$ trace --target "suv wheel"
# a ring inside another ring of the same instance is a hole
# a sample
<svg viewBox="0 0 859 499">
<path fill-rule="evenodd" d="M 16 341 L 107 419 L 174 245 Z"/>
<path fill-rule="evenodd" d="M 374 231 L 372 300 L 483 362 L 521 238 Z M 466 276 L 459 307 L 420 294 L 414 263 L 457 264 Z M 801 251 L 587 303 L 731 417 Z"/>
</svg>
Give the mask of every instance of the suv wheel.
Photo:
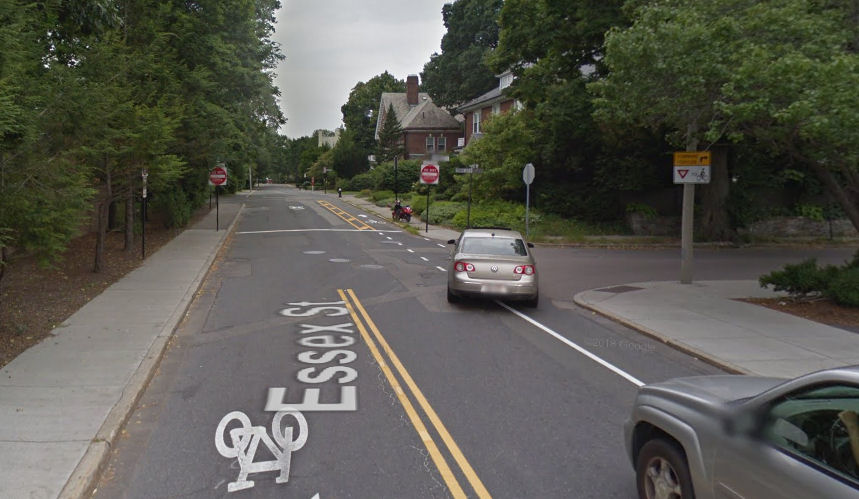
<svg viewBox="0 0 859 499">
<path fill-rule="evenodd" d="M 636 464 L 636 478 L 639 497 L 643 499 L 693 499 L 694 495 L 691 479 L 685 457 L 676 445 L 666 440 L 657 438 L 649 441 L 641 448 Z"/>
</svg>

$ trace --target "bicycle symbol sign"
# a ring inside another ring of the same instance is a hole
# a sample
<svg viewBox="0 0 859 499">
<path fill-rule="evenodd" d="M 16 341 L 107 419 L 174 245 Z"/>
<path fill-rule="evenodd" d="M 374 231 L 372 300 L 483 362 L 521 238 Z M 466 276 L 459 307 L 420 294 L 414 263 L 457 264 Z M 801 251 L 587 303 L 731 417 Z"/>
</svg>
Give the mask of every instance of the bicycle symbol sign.
<svg viewBox="0 0 859 499">
<path fill-rule="evenodd" d="M 252 426 L 248 416 L 241 411 L 233 411 L 222 418 L 216 430 L 215 445 L 221 455 L 228 458 L 237 458 L 240 468 L 237 480 L 228 484 L 228 491 L 232 492 L 253 487 L 254 481 L 247 480 L 248 474 L 275 471 L 281 472 L 274 482 L 280 484 L 288 482 L 292 452 L 299 450 L 305 445 L 308 437 L 308 428 L 306 418 L 298 410 L 276 412 L 272 421 L 272 433 L 270 437 L 263 426 Z M 261 442 L 276 459 L 269 461 L 253 462 Z M 298 423 L 298 431 L 294 438 L 294 428 L 290 426 L 281 427 L 284 416 L 291 416 Z M 241 427 L 229 430 L 230 444 L 226 440 L 228 424 L 237 420 Z"/>
<path fill-rule="evenodd" d="M 705 184 L 710 182 L 710 166 L 674 166 L 674 183 L 678 184 L 682 183 Z"/>
</svg>

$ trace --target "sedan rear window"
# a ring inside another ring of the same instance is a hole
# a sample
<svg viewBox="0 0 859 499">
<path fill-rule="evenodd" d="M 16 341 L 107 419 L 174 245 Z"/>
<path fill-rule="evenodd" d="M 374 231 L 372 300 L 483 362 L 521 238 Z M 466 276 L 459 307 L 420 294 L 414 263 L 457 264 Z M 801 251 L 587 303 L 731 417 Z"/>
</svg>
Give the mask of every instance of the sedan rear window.
<svg viewBox="0 0 859 499">
<path fill-rule="evenodd" d="M 492 237 L 474 237 L 463 239 L 460 251 L 463 253 L 493 255 L 496 256 L 527 256 L 527 251 L 524 242 L 520 239 Z"/>
</svg>

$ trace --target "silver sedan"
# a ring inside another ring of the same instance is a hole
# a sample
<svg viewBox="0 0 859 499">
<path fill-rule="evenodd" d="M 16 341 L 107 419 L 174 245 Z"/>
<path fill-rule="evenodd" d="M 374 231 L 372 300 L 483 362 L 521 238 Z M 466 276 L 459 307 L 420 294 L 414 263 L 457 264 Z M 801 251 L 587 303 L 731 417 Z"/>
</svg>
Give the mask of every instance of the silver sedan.
<svg viewBox="0 0 859 499">
<path fill-rule="evenodd" d="M 640 498 L 854 498 L 859 496 L 859 365 L 821 371 L 790 380 L 736 375 L 689 377 L 643 386 L 638 393 L 631 416 L 625 427 L 626 446 L 636 472 L 637 487 Z"/>
<path fill-rule="evenodd" d="M 451 240 L 447 242 L 454 246 L 448 271 L 447 298 L 449 302 L 455 302 L 464 297 L 478 297 L 525 301 L 528 306 L 537 307 L 539 298 L 538 281 L 535 260 L 530 250 L 534 244 L 526 243 L 519 232 L 507 229 L 493 228 L 465 229 L 457 240 Z"/>
</svg>

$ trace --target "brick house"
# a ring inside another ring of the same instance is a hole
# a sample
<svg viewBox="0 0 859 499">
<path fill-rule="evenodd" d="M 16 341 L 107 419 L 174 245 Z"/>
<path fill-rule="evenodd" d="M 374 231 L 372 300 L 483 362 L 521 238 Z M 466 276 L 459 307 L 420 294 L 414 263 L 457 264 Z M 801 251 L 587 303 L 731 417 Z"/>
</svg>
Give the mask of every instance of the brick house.
<svg viewBox="0 0 859 499">
<path fill-rule="evenodd" d="M 386 92 L 381 95 L 374 139 L 379 140 L 379 132 L 391 104 L 402 129 L 402 141 L 404 145 L 405 155 L 404 159 L 422 159 L 434 161 L 443 161 L 448 159 L 450 152 L 456 147 L 458 140 L 463 137 L 462 126 L 451 114 L 434 104 L 428 94 L 418 91 L 418 75 L 408 75 L 407 80 L 407 91 L 403 93 L 394 93 Z"/>
<path fill-rule="evenodd" d="M 465 117 L 465 138 L 464 145 L 470 143 L 472 139 L 478 139 L 481 135 L 481 125 L 493 114 L 505 113 L 514 108 L 521 109 L 521 104 L 505 94 L 504 90 L 513 83 L 513 72 L 507 71 L 499 75 L 499 86 L 484 94 L 460 106 L 457 111 Z"/>
</svg>

